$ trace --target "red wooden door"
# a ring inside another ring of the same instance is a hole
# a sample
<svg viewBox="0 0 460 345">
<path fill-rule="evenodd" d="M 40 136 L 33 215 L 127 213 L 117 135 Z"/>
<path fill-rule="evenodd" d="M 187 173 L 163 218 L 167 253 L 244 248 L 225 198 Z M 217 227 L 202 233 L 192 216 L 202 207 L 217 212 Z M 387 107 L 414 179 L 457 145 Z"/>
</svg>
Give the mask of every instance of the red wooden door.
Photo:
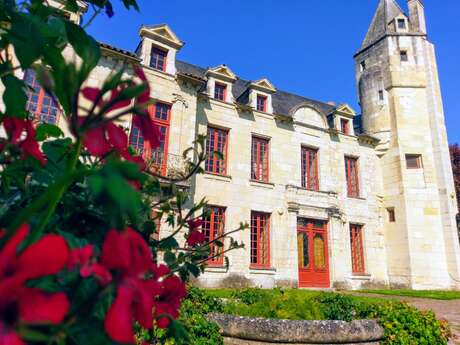
<svg viewBox="0 0 460 345">
<path fill-rule="evenodd" d="M 330 287 L 328 251 L 327 222 L 323 221 L 308 219 L 303 219 L 298 222 L 297 242 L 298 249 L 299 287 L 317 287 L 326 288 Z"/>
</svg>

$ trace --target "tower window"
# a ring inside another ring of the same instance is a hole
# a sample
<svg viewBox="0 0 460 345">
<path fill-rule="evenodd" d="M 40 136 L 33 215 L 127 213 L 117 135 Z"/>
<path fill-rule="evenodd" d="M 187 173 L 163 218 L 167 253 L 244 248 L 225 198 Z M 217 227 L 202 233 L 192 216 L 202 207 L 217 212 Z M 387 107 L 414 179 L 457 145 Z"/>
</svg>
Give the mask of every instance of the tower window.
<svg viewBox="0 0 460 345">
<path fill-rule="evenodd" d="M 404 19 L 398 19 L 397 21 L 398 27 L 398 29 L 406 29 L 406 20 Z"/>
<path fill-rule="evenodd" d="M 406 165 L 407 169 L 418 169 L 422 168 L 422 159 L 421 155 L 417 154 L 406 154 L 405 158 L 406 160 Z"/>
<path fill-rule="evenodd" d="M 379 90 L 378 93 L 379 97 L 379 101 L 384 101 L 384 94 L 383 90 Z"/>
<path fill-rule="evenodd" d="M 400 51 L 400 58 L 401 62 L 407 62 L 408 60 L 408 52 L 406 51 Z"/>
<path fill-rule="evenodd" d="M 361 71 L 367 70 L 366 69 L 366 61 L 364 60 L 360 63 Z"/>
<path fill-rule="evenodd" d="M 393 208 L 389 208 L 387 209 L 388 217 L 388 221 L 392 223 L 396 221 L 395 214 L 395 209 Z"/>
</svg>

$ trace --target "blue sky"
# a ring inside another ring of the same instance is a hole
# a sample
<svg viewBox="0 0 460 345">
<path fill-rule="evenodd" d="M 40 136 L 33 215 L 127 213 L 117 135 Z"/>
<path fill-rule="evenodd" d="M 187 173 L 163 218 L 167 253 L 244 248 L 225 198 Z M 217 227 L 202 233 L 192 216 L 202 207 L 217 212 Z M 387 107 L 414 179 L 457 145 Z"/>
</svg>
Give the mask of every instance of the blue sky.
<svg viewBox="0 0 460 345">
<path fill-rule="evenodd" d="M 156 0 L 138 0 L 142 12 L 127 11 L 119 6 L 115 6 L 115 16 L 110 19 L 101 15 L 89 28 L 89 32 L 98 40 L 129 50 L 134 50 L 139 42 L 138 30 L 141 25 L 167 23 L 186 44 L 178 55 L 180 59 L 205 67 L 226 63 L 240 78 L 254 80 L 266 76 L 279 89 L 296 93 L 314 99 L 349 104 L 360 112 L 356 96 L 353 55 L 359 48 L 377 6 L 378 0 L 229 0 L 223 1 L 199 0 L 195 1 L 179 0 L 160 1 Z M 436 44 L 439 69 L 449 137 L 449 142 L 460 142 L 460 27 L 459 22 L 460 0 L 424 0 L 430 40 Z M 404 9 L 406 0 L 398 0 Z"/>
</svg>

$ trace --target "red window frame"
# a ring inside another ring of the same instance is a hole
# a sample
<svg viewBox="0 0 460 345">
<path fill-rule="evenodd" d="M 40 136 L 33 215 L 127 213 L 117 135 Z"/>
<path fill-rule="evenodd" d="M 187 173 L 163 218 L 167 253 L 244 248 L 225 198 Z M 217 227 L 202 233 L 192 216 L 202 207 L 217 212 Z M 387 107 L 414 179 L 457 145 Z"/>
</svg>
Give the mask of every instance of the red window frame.
<svg viewBox="0 0 460 345">
<path fill-rule="evenodd" d="M 226 208 L 217 206 L 207 206 L 204 213 L 202 231 L 205 236 L 206 242 L 211 242 L 223 235 L 225 230 L 225 214 Z M 218 246 L 214 244 L 210 244 L 210 250 L 209 259 L 206 261 L 207 265 L 216 266 L 222 266 L 224 262 L 223 248 Z M 219 240 L 223 243 L 223 238 Z"/>
<path fill-rule="evenodd" d="M 270 268 L 270 214 L 268 213 L 259 212 L 251 211 L 250 241 L 251 245 L 250 258 L 250 267 L 255 268 Z"/>
<path fill-rule="evenodd" d="M 252 137 L 251 154 L 251 179 L 254 180 L 264 182 L 269 182 L 269 177 L 270 143 L 269 139 L 254 136 Z"/>
<path fill-rule="evenodd" d="M 406 154 L 405 157 L 406 161 L 406 165 L 407 169 L 421 169 L 422 167 L 422 159 L 420 154 Z"/>
<path fill-rule="evenodd" d="M 227 98 L 227 84 L 215 83 L 214 96 L 215 99 L 220 100 L 225 102 Z"/>
<path fill-rule="evenodd" d="M 162 71 L 166 71 L 167 59 L 168 52 L 159 48 L 155 47 L 152 47 L 151 51 L 150 62 L 150 67 L 154 68 L 154 69 Z"/>
<path fill-rule="evenodd" d="M 154 149 L 150 147 L 149 143 L 145 141 L 139 129 L 132 123 L 129 139 L 129 143 L 146 161 L 151 163 L 151 170 L 164 176 L 167 174 L 167 163 L 169 140 L 169 136 L 171 112 L 171 105 L 163 102 L 159 102 L 148 106 L 148 112 L 151 119 L 154 124 L 159 127 L 161 133 L 160 146 Z"/>
<path fill-rule="evenodd" d="M 350 242 L 351 248 L 352 270 L 352 274 L 365 274 L 364 246 L 363 248 L 363 226 L 355 224 L 350 224 Z"/>
<path fill-rule="evenodd" d="M 256 109 L 259 111 L 263 112 L 267 112 L 267 97 L 259 94 L 257 95 L 256 104 Z"/>
<path fill-rule="evenodd" d="M 353 157 L 349 157 L 345 156 L 345 166 L 347 185 L 347 193 L 348 197 L 353 198 L 359 198 L 360 194 L 359 177 L 359 169 L 358 158 Z"/>
<path fill-rule="evenodd" d="M 309 190 L 315 191 L 319 191 L 319 178 L 318 155 L 318 149 L 302 146 L 301 151 L 301 186 Z M 313 172 L 311 161 L 314 160 Z"/>
<path fill-rule="evenodd" d="M 345 134 L 349 134 L 349 120 L 345 119 L 341 119 L 340 121 L 341 125 L 341 132 Z"/>
<path fill-rule="evenodd" d="M 228 130 L 223 129 L 211 126 L 208 126 L 207 132 L 206 149 L 207 158 L 205 162 L 205 171 L 209 173 L 221 175 L 227 175 L 227 161 L 228 139 Z M 223 159 L 215 155 L 214 152 L 219 152 L 223 157 Z"/>
<path fill-rule="evenodd" d="M 42 123 L 57 124 L 61 113 L 59 105 L 51 95 L 49 95 L 39 83 L 33 70 L 29 69 L 25 71 L 24 77 L 24 81 L 29 85 L 31 89 L 26 89 L 27 97 L 26 110 L 33 115 L 35 121 Z"/>
</svg>

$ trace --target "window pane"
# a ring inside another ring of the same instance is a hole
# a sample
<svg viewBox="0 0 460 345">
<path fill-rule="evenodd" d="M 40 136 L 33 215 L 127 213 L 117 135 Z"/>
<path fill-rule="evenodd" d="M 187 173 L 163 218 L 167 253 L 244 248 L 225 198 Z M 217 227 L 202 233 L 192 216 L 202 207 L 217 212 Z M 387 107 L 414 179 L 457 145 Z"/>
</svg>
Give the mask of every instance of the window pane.
<svg viewBox="0 0 460 345">
<path fill-rule="evenodd" d="M 314 241 L 313 239 L 314 247 L 314 262 L 315 268 L 320 269 L 324 269 L 326 266 L 325 246 L 325 242 L 322 234 L 315 234 L 314 237 Z"/>
<path fill-rule="evenodd" d="M 318 150 L 312 148 L 302 147 L 301 154 L 301 170 L 302 179 L 301 181 L 302 187 L 310 190 L 319 191 L 318 171 L 318 167 L 317 156 Z"/>
<path fill-rule="evenodd" d="M 205 162 L 205 171 L 218 174 L 226 174 L 226 159 L 227 137 L 228 133 L 226 130 L 210 127 L 208 127 L 207 137 L 206 144 L 206 148 L 207 158 Z M 217 156 L 215 152 L 218 152 Z"/>
<path fill-rule="evenodd" d="M 224 224 L 225 208 L 213 206 L 209 206 L 203 211 L 206 215 L 203 219 L 203 232 L 205 236 L 206 241 L 208 242 L 212 241 L 224 234 Z M 220 255 L 223 249 L 215 245 L 211 244 L 209 257 L 208 264 L 217 264 L 222 265 L 224 261 L 224 256 Z"/>
<path fill-rule="evenodd" d="M 266 267 L 270 267 L 270 224 L 269 219 L 270 215 L 265 213 L 255 212 L 251 212 L 251 264 L 257 266 Z"/>
<path fill-rule="evenodd" d="M 258 181 L 267 182 L 269 181 L 269 140 L 255 137 L 252 138 L 251 157 L 251 178 Z"/>
<path fill-rule="evenodd" d="M 417 169 L 421 168 L 421 155 L 415 155 L 407 154 L 406 157 L 406 163 L 407 169 Z"/>
<path fill-rule="evenodd" d="M 297 239 L 298 243 L 298 264 L 300 268 L 308 268 L 309 264 L 309 243 L 308 234 L 304 232 L 299 232 L 298 235 Z"/>
<path fill-rule="evenodd" d="M 362 226 L 350 224 L 350 241 L 351 249 L 352 265 L 352 269 L 353 273 L 365 273 L 364 256 L 363 244 L 362 233 Z"/>
</svg>

